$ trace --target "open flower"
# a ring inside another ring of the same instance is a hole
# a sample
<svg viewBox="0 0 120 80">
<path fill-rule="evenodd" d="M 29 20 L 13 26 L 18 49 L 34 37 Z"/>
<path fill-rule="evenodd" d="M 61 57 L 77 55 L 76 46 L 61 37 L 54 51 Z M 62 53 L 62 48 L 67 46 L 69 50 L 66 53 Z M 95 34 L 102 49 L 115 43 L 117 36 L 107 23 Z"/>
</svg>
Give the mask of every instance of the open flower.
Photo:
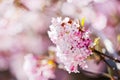
<svg viewBox="0 0 120 80">
<path fill-rule="evenodd" d="M 57 50 L 57 57 L 58 57 L 60 62 L 64 65 L 65 69 L 70 73 L 71 72 L 79 72 L 77 68 L 78 68 L 78 64 L 82 69 L 83 67 L 83 69 L 87 67 L 86 60 L 87 56 L 88 56 L 93 53 L 92 52 L 89 47 L 90 47 L 90 46 L 92 42 L 89 36 L 89 31 L 84 29 L 83 28 L 79 23 L 79 21 L 76 21 L 71 19 L 67 17 L 66 18 L 62 20 L 61 18 L 53 18 L 52 20 L 52 24 L 50 26 L 50 31 L 48 31 L 48 34 L 53 43 L 56 44 Z"/>
<path fill-rule="evenodd" d="M 41 57 L 36 56 L 31 54 L 29 54 L 25 56 L 24 70 L 26 74 L 27 75 L 29 80 L 45 80 L 54 79 L 55 77 L 55 73 L 54 75 L 55 68 L 54 70 L 55 66 L 55 65 L 53 61 L 51 60 L 49 60 L 41 56 Z"/>
</svg>

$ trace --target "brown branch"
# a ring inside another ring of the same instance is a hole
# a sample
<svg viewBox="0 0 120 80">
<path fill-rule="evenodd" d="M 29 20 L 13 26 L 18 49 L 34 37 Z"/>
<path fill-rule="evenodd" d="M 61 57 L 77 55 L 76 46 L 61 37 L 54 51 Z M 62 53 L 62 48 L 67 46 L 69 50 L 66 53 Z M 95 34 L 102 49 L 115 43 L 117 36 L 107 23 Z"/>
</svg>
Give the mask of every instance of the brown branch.
<svg viewBox="0 0 120 80">
<path fill-rule="evenodd" d="M 116 62 L 119 62 L 120 64 L 120 60 L 116 59 L 118 58 L 113 58 L 113 57 L 105 54 L 101 52 L 94 49 L 93 52 L 94 52 L 99 55 L 97 56 L 101 56 L 100 57 L 106 64 L 109 68 L 115 72 L 119 79 L 120 77 L 118 71 L 119 70 L 114 69 L 105 59 L 104 57 L 106 57 Z M 114 80 L 114 78 L 110 79 L 113 80 Z"/>
<path fill-rule="evenodd" d="M 93 48 L 93 52 L 96 52 L 98 54 L 103 55 L 103 56 L 108 58 L 116 62 L 120 63 L 120 60 L 116 58 L 111 57 L 113 56 L 107 55 L 101 52 L 94 49 Z"/>
</svg>

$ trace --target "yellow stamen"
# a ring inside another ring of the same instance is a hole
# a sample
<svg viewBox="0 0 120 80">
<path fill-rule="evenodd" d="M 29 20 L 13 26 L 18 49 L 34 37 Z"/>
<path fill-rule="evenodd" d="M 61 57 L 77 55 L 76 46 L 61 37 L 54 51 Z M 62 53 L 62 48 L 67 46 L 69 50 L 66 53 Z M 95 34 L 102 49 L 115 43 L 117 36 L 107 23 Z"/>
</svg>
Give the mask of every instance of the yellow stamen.
<svg viewBox="0 0 120 80">
<path fill-rule="evenodd" d="M 85 22 L 85 18 L 86 17 L 82 18 L 81 22 L 81 26 L 83 29 Z"/>
<path fill-rule="evenodd" d="M 48 65 L 52 66 L 54 69 L 56 66 L 56 65 L 54 61 L 53 60 L 49 60 L 48 63 Z"/>
<path fill-rule="evenodd" d="M 100 37 L 96 38 L 95 39 L 93 45 L 94 43 L 94 46 L 98 44 L 99 44 Z"/>
<path fill-rule="evenodd" d="M 49 60 L 48 63 L 50 65 L 55 65 L 54 61 L 53 60 Z"/>
</svg>

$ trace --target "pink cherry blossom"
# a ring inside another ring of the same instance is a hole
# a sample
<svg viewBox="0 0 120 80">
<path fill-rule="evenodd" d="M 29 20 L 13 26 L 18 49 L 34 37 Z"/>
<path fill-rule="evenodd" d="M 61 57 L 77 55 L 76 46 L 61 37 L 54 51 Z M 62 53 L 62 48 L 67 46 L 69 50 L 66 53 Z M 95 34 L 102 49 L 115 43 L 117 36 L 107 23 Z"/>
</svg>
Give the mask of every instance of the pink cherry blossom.
<svg viewBox="0 0 120 80">
<path fill-rule="evenodd" d="M 69 18 L 67 17 L 62 20 L 61 18 L 53 18 L 52 20 L 52 24 L 50 26 L 50 31 L 48 31 L 48 34 L 53 43 L 56 44 L 57 50 L 57 56 L 62 64 L 63 64 L 65 68 L 69 73 L 72 72 L 79 72 L 77 68 L 78 66 L 79 65 L 82 69 L 87 68 L 86 60 L 87 56 L 88 56 L 92 53 L 90 49 L 89 48 L 91 44 L 92 43 L 90 38 L 89 35 L 89 31 L 84 29 L 85 30 L 80 29 L 81 26 L 80 25 L 78 21 L 72 20 Z"/>
<path fill-rule="evenodd" d="M 24 69 L 25 72 L 29 79 L 30 80 L 45 80 L 54 79 L 55 77 L 54 70 L 55 72 L 54 65 L 51 64 L 51 62 L 49 62 L 49 60 L 42 58 L 44 57 L 39 57 L 32 54 L 29 54 L 25 56 Z"/>
</svg>

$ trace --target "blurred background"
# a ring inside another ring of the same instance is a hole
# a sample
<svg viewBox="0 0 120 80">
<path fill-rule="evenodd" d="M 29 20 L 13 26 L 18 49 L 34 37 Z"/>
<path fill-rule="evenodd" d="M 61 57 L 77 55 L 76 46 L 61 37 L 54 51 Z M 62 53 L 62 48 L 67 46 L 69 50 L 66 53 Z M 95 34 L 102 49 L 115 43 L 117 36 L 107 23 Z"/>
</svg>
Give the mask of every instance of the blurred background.
<svg viewBox="0 0 120 80">
<path fill-rule="evenodd" d="M 103 52 L 107 52 L 115 57 L 119 57 L 120 53 L 120 0 L 0 0 L 0 80 L 28 80 L 28 79 L 23 69 L 24 57 L 26 55 L 30 53 L 40 56 L 41 55 L 47 55 L 51 49 L 50 47 L 53 46 L 53 45 L 48 36 L 47 31 L 49 30 L 49 26 L 51 23 L 51 18 L 54 17 L 67 17 L 65 16 L 75 19 L 80 19 L 84 17 L 85 19 L 85 24 L 92 32 L 91 37 L 96 37 L 100 36 L 101 38 L 101 44 L 98 45 L 97 49 L 99 49 Z M 81 72 L 80 74 L 74 74 L 76 73 L 69 74 L 65 71 L 61 69 L 56 69 L 55 75 L 57 76 L 55 80 L 110 80 L 110 79 L 106 77 L 101 75 L 99 76 L 92 75 L 85 72 Z M 88 64 L 89 68 L 86 70 L 93 72 L 106 72 L 106 64 L 101 61 L 98 65 L 95 61 L 99 60 L 99 59 L 93 56 L 93 58 L 88 60 Z M 119 70 L 120 68 L 120 64 L 117 63 L 116 65 Z"/>
</svg>

